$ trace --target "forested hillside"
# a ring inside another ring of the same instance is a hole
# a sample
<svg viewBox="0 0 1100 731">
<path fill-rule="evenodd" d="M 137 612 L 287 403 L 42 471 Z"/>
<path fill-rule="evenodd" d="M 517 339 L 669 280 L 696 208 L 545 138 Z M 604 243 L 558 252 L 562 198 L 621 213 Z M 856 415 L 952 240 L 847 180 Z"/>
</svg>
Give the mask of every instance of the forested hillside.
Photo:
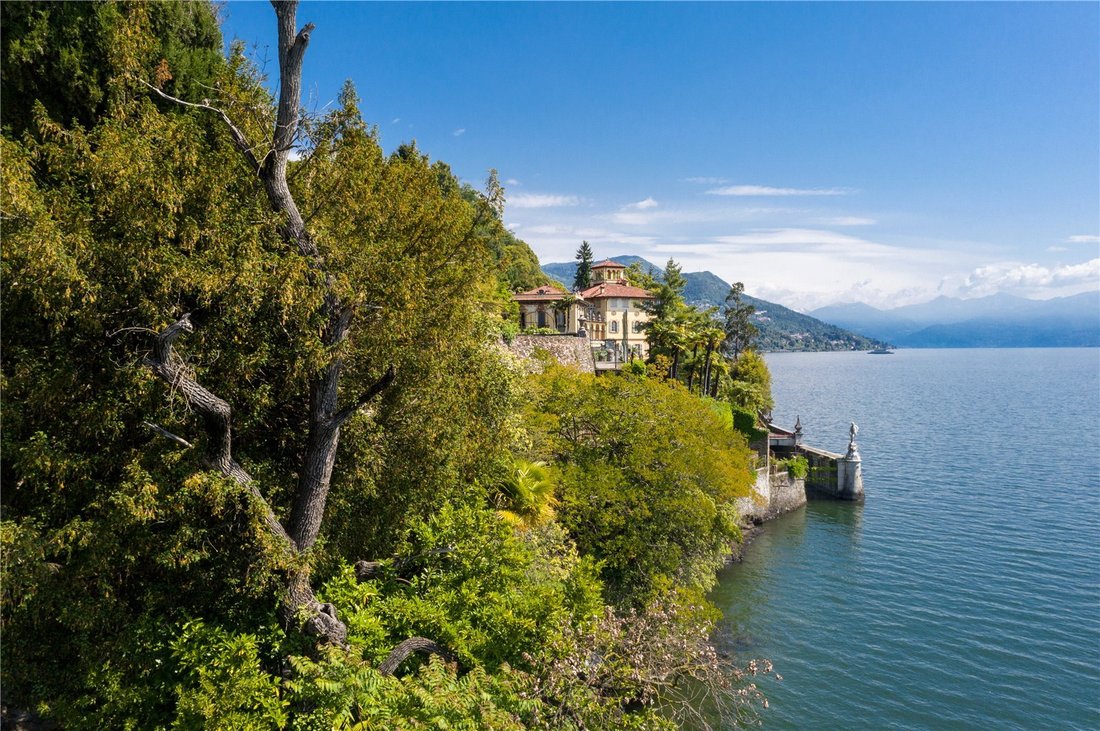
<svg viewBox="0 0 1100 731">
<path fill-rule="evenodd" d="M 703 327 L 693 345 L 675 335 L 693 317 L 667 276 L 655 362 L 599 379 L 548 364 L 532 376 L 498 344 L 509 323 L 512 290 L 545 282 L 527 248 L 501 226 L 503 194 L 492 172 L 482 192 L 458 183 L 448 166 L 408 143 L 386 152 L 350 84 L 321 117 L 300 114 L 301 66 L 309 61 L 309 6 L 277 1 L 270 20 L 279 27 L 277 82 L 267 82 L 237 43 L 223 59 L 213 6 L 203 3 L 7 3 L 2 4 L 4 92 L 0 187 L 3 423 L 0 509 L 3 722 L 76 729 L 325 728 L 661 729 L 736 723 L 759 696 L 747 674 L 708 641 L 716 613 L 705 597 L 739 532 L 734 500 L 749 491 L 752 459 L 735 424 L 770 401 L 766 368 L 751 352 L 728 357 L 721 328 Z"/>
</svg>

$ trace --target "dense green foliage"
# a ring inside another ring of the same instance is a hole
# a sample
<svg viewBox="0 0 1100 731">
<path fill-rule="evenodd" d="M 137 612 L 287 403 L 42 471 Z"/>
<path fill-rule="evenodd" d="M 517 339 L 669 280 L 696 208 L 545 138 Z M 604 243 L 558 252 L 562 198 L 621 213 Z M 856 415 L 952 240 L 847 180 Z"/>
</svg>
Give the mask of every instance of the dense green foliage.
<svg viewBox="0 0 1100 731">
<path fill-rule="evenodd" d="M 525 422 L 529 425 L 532 455 L 554 462 L 560 470 L 560 518 L 583 552 L 599 559 L 609 594 L 618 601 L 644 603 L 672 585 L 704 591 L 713 583 L 714 572 L 739 534 L 733 500 L 746 494 L 752 481 L 744 439 L 716 416 L 705 403 L 676 385 L 639 377 L 599 378 L 552 366 L 534 378 L 535 389 Z"/>
<path fill-rule="evenodd" d="M 119 77 L 140 67 L 147 71 L 160 68 L 157 78 L 170 93 L 201 98 L 203 85 L 211 83 L 222 62 L 222 41 L 216 18 L 208 4 L 183 2 L 141 5 L 100 2 L 6 2 L 0 5 L 0 23 L 5 31 L 0 36 L 4 80 L 0 90 L 0 124 L 15 135 L 35 128 L 33 105 L 40 102 L 51 120 L 67 125 L 75 122 L 88 128 L 106 111 L 110 97 L 124 93 Z M 126 49 L 132 46 L 133 15 L 140 15 L 149 29 L 135 56 L 127 56 Z"/>
<path fill-rule="evenodd" d="M 733 364 L 727 393 L 732 404 L 736 407 L 752 412 L 770 412 L 774 404 L 771 392 L 771 376 L 764 358 L 753 350 L 743 352 Z"/>
<path fill-rule="evenodd" d="M 701 597 L 738 532 L 732 500 L 749 486 L 744 439 L 707 404 L 678 384 L 641 376 L 598 380 L 556 367 L 530 377 L 496 344 L 510 305 L 509 291 L 544 282 L 528 249 L 503 228 L 495 174 L 480 195 L 411 144 L 386 154 L 349 85 L 331 112 L 303 122 L 303 158 L 291 169 L 291 186 L 330 275 L 287 243 L 277 216 L 218 115 L 154 100 L 143 81 L 186 97 L 198 81 L 248 135 L 271 123 L 273 100 L 238 47 L 223 61 L 210 7 L 190 4 L 49 4 L 5 6 L 4 72 L 28 98 L 5 113 L 0 184 L 3 428 L 0 629 L 5 704 L 34 711 L 65 728 L 669 728 L 693 712 L 682 679 L 706 684 L 735 713 L 747 696 L 739 675 L 707 642 L 715 614 Z M 343 395 L 359 393 L 390 367 L 398 375 L 379 400 L 344 423 L 320 539 L 309 551 L 289 557 L 264 524 L 267 505 L 280 521 L 290 512 L 306 439 L 310 378 L 337 358 Z M 231 408 L 234 456 L 255 480 L 245 487 L 204 465 L 204 421 L 147 367 L 157 333 L 186 313 L 195 327 L 173 350 L 191 375 Z M 277 613 L 294 562 L 310 566 L 320 600 L 330 604 L 349 630 L 347 647 L 321 647 Z M 326 346 L 322 301 L 331 290 L 356 306 L 356 337 Z M 429 636 L 454 658 L 409 657 L 392 676 L 378 669 L 393 647 L 410 636 Z M 360 576 L 354 562 L 374 558 L 381 568 Z M 47 73 L 36 83 L 25 71 L 43 59 Z M 86 85 L 109 90 L 101 99 L 82 95 Z M 45 87 L 57 75 L 70 75 L 70 86 Z"/>
</svg>

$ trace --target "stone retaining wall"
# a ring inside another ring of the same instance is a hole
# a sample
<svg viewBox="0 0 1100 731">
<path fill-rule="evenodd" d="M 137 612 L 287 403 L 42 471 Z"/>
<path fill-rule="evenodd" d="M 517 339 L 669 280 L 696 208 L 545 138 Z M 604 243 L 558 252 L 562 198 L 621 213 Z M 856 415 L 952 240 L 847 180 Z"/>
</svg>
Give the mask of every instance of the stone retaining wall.
<svg viewBox="0 0 1100 731">
<path fill-rule="evenodd" d="M 560 364 L 574 367 L 583 372 L 595 373 L 595 364 L 589 339 L 572 335 L 517 335 L 507 347 L 510 352 L 527 362 L 528 366 L 532 368 L 537 367 L 538 360 L 533 357 L 536 351 L 545 351 Z"/>
<path fill-rule="evenodd" d="M 769 520 L 803 506 L 806 502 L 806 488 L 804 480 L 792 478 L 785 472 L 769 474 L 768 468 L 758 468 L 752 494 L 748 497 L 738 499 L 737 506 L 743 520 L 758 523 Z"/>
</svg>

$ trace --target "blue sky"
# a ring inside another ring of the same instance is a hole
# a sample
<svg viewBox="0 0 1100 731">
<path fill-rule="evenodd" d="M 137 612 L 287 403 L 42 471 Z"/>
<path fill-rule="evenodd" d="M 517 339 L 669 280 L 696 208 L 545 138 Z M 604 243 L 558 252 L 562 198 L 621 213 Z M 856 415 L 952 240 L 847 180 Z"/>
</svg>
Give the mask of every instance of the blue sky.
<svg viewBox="0 0 1100 731">
<path fill-rule="evenodd" d="M 494 167 L 507 187 L 506 223 L 546 262 L 569 260 L 585 238 L 599 256 L 634 252 L 660 263 L 674 256 L 689 271 L 708 269 L 730 281 L 743 280 L 749 293 L 805 310 L 840 300 L 891 306 L 928 300 L 940 294 L 973 297 L 1002 291 L 1040 299 L 1100 288 L 1100 3 L 439 3 L 305 2 L 298 11 L 299 23 L 316 23 L 304 69 L 307 105 L 319 110 L 332 103 L 345 79 L 353 80 L 387 150 L 412 139 L 468 182 L 480 184 Z M 222 10 L 225 39 L 240 38 L 275 77 L 275 23 L 270 4 L 229 2 Z"/>
</svg>

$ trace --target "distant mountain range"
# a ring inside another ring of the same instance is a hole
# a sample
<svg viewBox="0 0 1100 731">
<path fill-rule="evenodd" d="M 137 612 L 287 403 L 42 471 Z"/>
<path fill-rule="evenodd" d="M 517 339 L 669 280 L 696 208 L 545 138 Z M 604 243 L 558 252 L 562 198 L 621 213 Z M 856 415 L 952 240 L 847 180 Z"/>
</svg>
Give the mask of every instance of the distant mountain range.
<svg viewBox="0 0 1100 731">
<path fill-rule="evenodd" d="M 760 349 L 767 351 L 796 351 L 863 350 L 878 347 L 882 343 L 777 304 L 745 295 L 744 301 L 756 307 L 754 322 L 760 330 L 758 341 Z M 685 300 L 691 305 L 702 308 L 714 306 L 722 307 L 731 285 L 709 271 L 684 273 L 687 283 L 684 293 Z M 548 263 L 541 267 L 545 274 L 569 287 L 574 279 L 577 262 Z M 626 266 L 637 262 L 652 274 L 660 274 L 664 269 L 641 257 L 634 255 L 621 255 L 608 258 Z"/>
<path fill-rule="evenodd" d="M 814 310 L 811 315 L 826 322 L 903 347 L 1100 347 L 1100 290 L 1072 296 L 1045 300 L 1031 300 L 1004 294 L 965 300 L 943 296 L 926 303 L 882 310 L 860 303 L 836 304 Z"/>
</svg>

